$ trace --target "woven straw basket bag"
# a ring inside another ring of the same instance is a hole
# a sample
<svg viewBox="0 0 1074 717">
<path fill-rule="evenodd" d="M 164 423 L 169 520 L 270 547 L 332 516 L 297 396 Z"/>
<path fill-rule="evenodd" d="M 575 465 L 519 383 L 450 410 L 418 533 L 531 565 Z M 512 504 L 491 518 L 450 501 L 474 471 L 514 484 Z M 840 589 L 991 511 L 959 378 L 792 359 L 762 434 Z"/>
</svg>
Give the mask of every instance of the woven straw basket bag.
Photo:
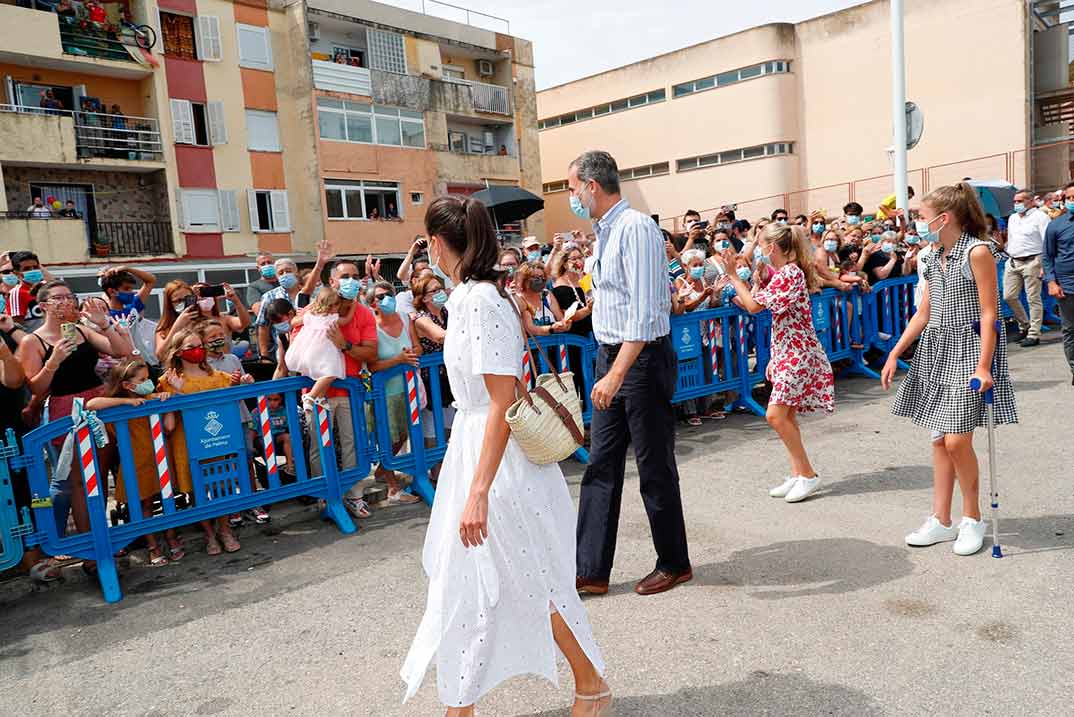
<svg viewBox="0 0 1074 717">
<path fill-rule="evenodd" d="M 507 410 L 506 419 L 515 440 L 532 463 L 540 465 L 555 463 L 567 458 L 580 448 L 584 442 L 581 403 L 574 387 L 572 372 L 542 374 L 537 378 L 536 387 L 532 390 L 516 378 L 516 389 L 521 398 Z M 528 340 L 529 336 L 524 323 L 519 315 L 524 337 Z M 542 348 L 547 366 L 554 366 Z M 516 304 L 511 300 L 512 305 L 518 313 Z"/>
</svg>

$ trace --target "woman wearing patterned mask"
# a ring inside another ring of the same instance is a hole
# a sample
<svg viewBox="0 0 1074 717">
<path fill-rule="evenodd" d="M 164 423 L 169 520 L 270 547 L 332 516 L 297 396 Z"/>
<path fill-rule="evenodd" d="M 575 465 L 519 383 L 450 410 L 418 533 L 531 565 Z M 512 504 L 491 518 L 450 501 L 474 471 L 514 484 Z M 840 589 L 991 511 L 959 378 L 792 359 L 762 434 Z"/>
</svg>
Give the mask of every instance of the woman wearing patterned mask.
<svg viewBox="0 0 1074 717">
<path fill-rule="evenodd" d="M 535 336 L 548 335 L 569 330 L 570 322 L 564 321 L 562 309 L 554 294 L 547 290 L 547 274 L 542 263 L 527 262 L 521 266 L 516 275 L 516 287 L 515 298 L 528 330 Z"/>
</svg>

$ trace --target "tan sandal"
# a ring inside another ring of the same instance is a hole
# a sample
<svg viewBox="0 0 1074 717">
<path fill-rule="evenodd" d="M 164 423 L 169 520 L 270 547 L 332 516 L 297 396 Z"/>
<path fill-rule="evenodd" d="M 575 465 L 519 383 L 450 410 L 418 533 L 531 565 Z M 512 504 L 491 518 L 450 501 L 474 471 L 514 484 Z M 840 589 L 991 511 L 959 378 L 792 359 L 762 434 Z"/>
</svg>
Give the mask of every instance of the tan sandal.
<svg viewBox="0 0 1074 717">
<path fill-rule="evenodd" d="M 215 536 L 206 538 L 206 551 L 209 556 L 219 556 L 222 552 L 222 548 L 220 543 Z"/>
<path fill-rule="evenodd" d="M 588 713 L 595 717 L 614 717 L 614 709 L 612 703 L 612 692 L 609 688 L 595 695 L 582 695 L 575 692 L 575 697 L 576 701 L 592 703 L 593 712 Z M 609 699 L 606 705 L 600 706 L 599 702 L 604 699 Z"/>
<path fill-rule="evenodd" d="M 233 553 L 238 551 L 242 548 L 239 542 L 231 532 L 222 532 L 219 537 L 223 545 L 224 552 Z"/>
</svg>

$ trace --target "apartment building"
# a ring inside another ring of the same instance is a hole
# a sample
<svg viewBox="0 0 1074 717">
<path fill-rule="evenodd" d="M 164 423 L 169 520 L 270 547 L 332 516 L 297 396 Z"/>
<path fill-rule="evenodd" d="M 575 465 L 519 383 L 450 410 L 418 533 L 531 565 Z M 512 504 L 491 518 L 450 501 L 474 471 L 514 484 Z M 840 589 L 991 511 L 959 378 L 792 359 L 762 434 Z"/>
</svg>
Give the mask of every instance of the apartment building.
<svg viewBox="0 0 1074 717">
<path fill-rule="evenodd" d="M 617 157 L 625 194 L 637 208 L 661 216 L 670 230 L 688 207 L 706 211 L 708 220 L 722 204 L 739 203 L 739 214 L 752 220 L 782 205 L 794 213 L 817 209 L 837 213 L 852 199 L 872 210 L 893 188 L 888 148 L 892 147 L 890 3 L 878 0 L 795 24 L 774 22 L 544 90 L 537 95 L 546 222 L 555 232 L 587 225 L 569 212 L 566 189 L 567 164 L 583 150 L 602 147 Z M 920 199 L 928 189 L 969 176 L 1053 188 L 1071 178 L 1069 141 L 1074 139 L 1074 105 L 1070 77 L 1070 19 L 1074 18 L 1074 3 L 1012 0 L 906 0 L 905 7 L 906 96 L 925 113 L 924 135 L 909 155 L 910 181 Z"/>
<path fill-rule="evenodd" d="M 289 6 L 295 20 L 291 26 L 303 28 L 306 43 L 294 42 L 291 64 L 309 67 L 310 94 L 304 99 L 316 120 L 318 169 L 324 234 L 340 253 L 405 254 L 416 235 L 424 233 L 423 216 L 429 200 L 444 193 L 470 194 L 494 184 L 521 186 L 540 194 L 540 171 L 531 43 L 508 34 L 364 0 L 311 0 Z M 540 213 L 514 232 L 542 232 Z M 297 91 L 294 102 L 304 102 Z"/>
<path fill-rule="evenodd" d="M 72 280 L 77 291 L 93 291 L 98 263 L 124 261 L 150 266 L 164 280 L 179 278 L 243 285 L 253 279 L 250 257 L 259 251 L 310 258 L 319 239 L 330 238 L 339 254 L 401 256 L 420 233 L 427 202 L 442 193 L 473 193 L 494 184 L 518 185 L 541 192 L 531 44 L 508 34 L 361 0 L 103 0 L 97 9 L 85 0 L 72 0 L 61 14 L 53 0 L 0 0 L 0 26 L 17 29 L 0 38 L 0 71 L 7 93 L 0 98 L 0 250 L 30 248 Z M 77 218 L 42 219 L 27 211 L 37 197 L 76 204 Z M 516 234 L 542 232 L 540 213 L 523 226 L 504 227 Z"/>
</svg>

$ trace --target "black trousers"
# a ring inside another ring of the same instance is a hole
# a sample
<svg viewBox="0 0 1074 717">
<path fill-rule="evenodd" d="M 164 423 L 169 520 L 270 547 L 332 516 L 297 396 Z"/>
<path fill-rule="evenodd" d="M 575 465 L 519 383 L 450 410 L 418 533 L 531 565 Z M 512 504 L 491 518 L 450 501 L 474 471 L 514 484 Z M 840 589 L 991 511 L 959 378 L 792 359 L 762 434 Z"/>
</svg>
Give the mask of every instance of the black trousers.
<svg viewBox="0 0 1074 717">
<path fill-rule="evenodd" d="M 594 410 L 591 425 L 590 462 L 582 481 L 577 532 L 577 574 L 587 579 L 605 581 L 610 577 L 615 552 L 628 443 L 633 443 L 640 480 L 640 490 L 649 521 L 657 558 L 656 568 L 671 573 L 682 573 L 690 568 L 678 473 L 674 453 L 675 419 L 671 403 L 677 381 L 677 363 L 670 339 L 666 337 L 659 343 L 646 346 L 630 369 L 618 394 L 606 410 Z M 601 346 L 597 360 L 596 380 L 601 380 L 614 362 L 606 348 Z"/>
</svg>

